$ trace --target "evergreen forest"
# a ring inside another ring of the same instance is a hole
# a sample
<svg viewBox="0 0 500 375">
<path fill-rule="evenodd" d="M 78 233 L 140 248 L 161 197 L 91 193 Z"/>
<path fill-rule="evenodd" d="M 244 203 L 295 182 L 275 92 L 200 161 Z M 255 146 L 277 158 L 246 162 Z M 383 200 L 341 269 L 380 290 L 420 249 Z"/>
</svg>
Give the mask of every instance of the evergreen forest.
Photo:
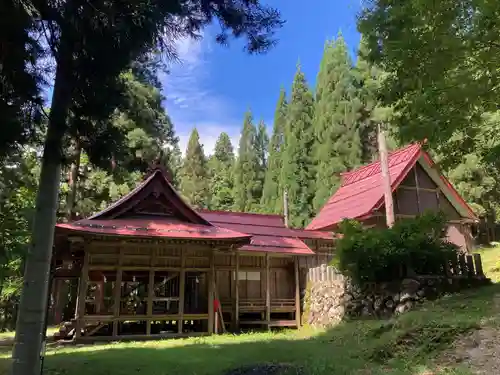
<svg viewBox="0 0 500 375">
<path fill-rule="evenodd" d="M 498 107 L 500 73 L 499 7 L 492 2 L 442 1 L 431 10 L 423 2 L 407 1 L 393 6 L 377 0 L 358 17 L 358 28 L 362 36 L 359 46 L 348 46 L 341 33 L 326 41 L 313 88 L 298 62 L 294 77 L 277 89 L 273 124 L 266 124 L 250 109 L 241 114 L 241 131 L 238 144 L 233 144 L 227 132 L 219 135 L 213 152 L 206 152 L 197 129 L 193 127 L 186 149 L 181 151 L 175 126 L 164 107 L 165 94 L 159 76 L 165 69 L 164 60 L 176 60 L 175 39 L 198 36 L 216 17 L 223 26 L 215 41 L 226 45 L 232 37 L 245 39 L 246 53 L 264 53 L 275 44 L 274 31 L 283 25 L 279 11 L 254 1 L 215 1 L 123 2 L 27 1 L 26 6 L 7 0 L 0 7 L 0 239 L 0 330 L 14 327 L 23 284 L 34 285 L 49 269 L 54 221 L 73 221 L 93 214 L 131 191 L 144 177 L 154 162 L 167 168 L 173 185 L 187 202 L 197 209 L 225 210 L 283 215 L 283 194 L 288 193 L 290 226 L 303 229 L 340 185 L 340 174 L 377 159 L 377 127 L 386 129 L 390 149 L 426 139 L 426 147 L 446 175 L 481 219 L 479 234 L 486 243 L 494 239 L 499 214 L 500 176 L 500 114 Z M 45 286 L 25 295 L 43 308 Z M 49 109 L 42 95 L 50 80 L 52 100 Z M 26 261 L 31 253 L 37 254 L 36 260 Z M 469 7 L 479 7 L 478 12 L 469 12 Z"/>
</svg>

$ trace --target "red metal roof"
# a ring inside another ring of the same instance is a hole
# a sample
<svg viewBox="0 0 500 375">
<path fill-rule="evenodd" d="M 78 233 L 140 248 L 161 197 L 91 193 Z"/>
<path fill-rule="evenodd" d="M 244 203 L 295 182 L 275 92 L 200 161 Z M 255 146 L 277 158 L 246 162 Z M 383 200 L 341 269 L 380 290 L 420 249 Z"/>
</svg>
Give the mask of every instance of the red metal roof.
<svg viewBox="0 0 500 375">
<path fill-rule="evenodd" d="M 341 186 L 329 200 L 306 228 L 308 230 L 319 230 L 330 229 L 345 218 L 356 219 L 365 219 L 371 216 L 372 212 L 383 205 L 383 191 L 380 160 L 349 172 L 342 174 Z M 405 147 L 390 153 L 388 158 L 391 186 L 394 191 L 404 179 L 409 171 L 413 168 L 421 156 L 424 156 L 426 162 L 433 166 L 430 156 L 422 149 L 421 145 L 417 143 Z M 467 210 L 474 217 L 472 211 L 444 176 L 440 175 L 450 192 Z"/>
<path fill-rule="evenodd" d="M 300 238 L 333 240 L 331 233 L 294 230 L 285 227 L 283 219 L 280 215 L 273 215 L 217 211 L 195 211 L 180 197 L 161 170 L 156 170 L 128 194 L 104 210 L 86 219 L 71 223 L 57 224 L 58 231 L 68 231 L 106 235 L 141 237 L 157 237 L 185 239 L 233 240 L 239 244 L 246 243 L 240 249 L 245 251 L 268 252 L 295 254 L 315 254 Z"/>
<path fill-rule="evenodd" d="M 209 222 L 214 223 L 229 223 L 253 226 L 260 226 L 281 228 L 285 228 L 283 216 L 275 214 L 264 214 L 240 212 L 213 210 L 199 210 L 198 213 Z"/>
<path fill-rule="evenodd" d="M 58 228 L 65 230 L 104 235 L 113 235 L 143 237 L 161 237 L 182 239 L 187 238 L 214 240 L 223 239 L 250 239 L 250 235 L 215 226 L 210 226 L 172 221 L 171 219 L 162 221 L 161 217 L 147 220 L 143 219 L 126 219 L 104 220 L 86 219 L 70 223 L 65 223 L 57 224 Z"/>
<path fill-rule="evenodd" d="M 283 219 L 280 215 L 276 215 L 249 213 L 218 211 L 211 211 L 205 210 L 200 212 L 201 215 L 215 225 L 235 231 L 247 233 L 252 235 L 251 243 L 242 247 L 241 250 L 298 254 L 315 254 L 301 239 L 319 239 L 333 241 L 333 237 L 331 233 L 326 232 L 308 231 L 292 229 L 285 227 Z"/>
<path fill-rule="evenodd" d="M 200 210 L 200 215 L 213 224 L 255 235 L 268 235 L 286 237 L 294 237 L 304 239 L 313 239 L 332 240 L 333 237 L 331 232 L 323 231 L 317 231 L 287 228 L 281 215 L 273 214 L 245 213 L 241 212 L 220 211 Z"/>
</svg>

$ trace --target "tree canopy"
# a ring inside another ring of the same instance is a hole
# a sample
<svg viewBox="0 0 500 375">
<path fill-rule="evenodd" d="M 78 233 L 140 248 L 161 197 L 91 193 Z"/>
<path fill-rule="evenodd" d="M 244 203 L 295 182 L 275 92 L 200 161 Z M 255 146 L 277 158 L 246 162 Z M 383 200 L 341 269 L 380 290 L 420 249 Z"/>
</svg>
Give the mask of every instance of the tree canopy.
<svg viewBox="0 0 500 375">
<path fill-rule="evenodd" d="M 430 144 L 442 150 L 443 154 L 453 151 L 450 156 L 470 151 L 476 146 L 474 141 L 478 128 L 470 125 L 481 123 L 482 113 L 496 111 L 500 76 L 499 66 L 500 38 L 498 19 L 500 15 L 500 9 L 495 2 L 487 1 L 450 0 L 436 2 L 428 1 L 407 1 L 394 3 L 381 0 L 375 0 L 360 15 L 359 28 L 367 42 L 370 61 L 382 67 L 389 75 L 384 85 L 385 102 L 395 107 L 396 121 L 400 135 L 404 141 L 428 139 Z M 458 130 L 467 136 L 456 143 L 447 142 Z"/>
</svg>

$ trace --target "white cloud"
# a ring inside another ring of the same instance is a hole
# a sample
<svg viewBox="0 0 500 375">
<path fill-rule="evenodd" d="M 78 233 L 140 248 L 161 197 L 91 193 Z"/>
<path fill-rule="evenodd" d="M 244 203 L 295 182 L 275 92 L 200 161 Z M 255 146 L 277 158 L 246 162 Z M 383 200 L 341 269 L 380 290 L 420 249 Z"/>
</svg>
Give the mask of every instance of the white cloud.
<svg viewBox="0 0 500 375">
<path fill-rule="evenodd" d="M 222 131 L 228 132 L 233 141 L 237 141 L 241 118 L 231 116 L 232 106 L 229 99 L 219 94 L 214 87 L 210 87 L 210 73 L 212 45 L 210 35 L 205 35 L 201 40 L 183 39 L 177 43 L 177 50 L 180 61 L 170 66 L 170 74 L 161 76 L 164 87 L 164 93 L 167 99 L 165 103 L 166 109 L 172 120 L 180 140 L 181 151 L 184 153 L 191 130 L 197 126 L 206 155 L 212 153 L 217 138 Z M 236 149 L 237 143 L 233 144 Z"/>
<path fill-rule="evenodd" d="M 200 135 L 200 142 L 203 146 L 204 152 L 207 156 L 213 153 L 216 141 L 221 132 L 226 132 L 229 136 L 235 152 L 237 151 L 240 134 L 239 135 L 240 130 L 238 126 L 234 124 L 229 124 L 223 125 L 211 123 L 202 123 L 196 126 L 196 127 Z M 180 147 L 183 154 L 184 154 L 187 146 L 192 128 L 191 128 L 178 132 Z"/>
</svg>

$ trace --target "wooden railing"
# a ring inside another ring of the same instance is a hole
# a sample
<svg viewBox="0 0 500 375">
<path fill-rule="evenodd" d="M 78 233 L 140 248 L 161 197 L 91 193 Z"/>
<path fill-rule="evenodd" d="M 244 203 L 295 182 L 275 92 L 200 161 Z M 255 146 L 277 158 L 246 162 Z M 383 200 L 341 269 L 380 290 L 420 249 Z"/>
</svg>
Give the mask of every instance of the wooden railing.
<svg viewBox="0 0 500 375">
<path fill-rule="evenodd" d="M 239 304 L 239 312 L 262 312 L 266 310 L 266 300 L 263 298 L 246 298 L 244 299 L 240 299 Z M 271 310 L 274 312 L 291 312 L 295 311 L 295 299 L 291 298 L 287 298 L 285 299 L 282 298 L 278 299 L 271 299 Z M 223 311 L 227 312 L 231 312 L 234 302 L 230 299 L 224 299 L 220 301 Z"/>
</svg>

